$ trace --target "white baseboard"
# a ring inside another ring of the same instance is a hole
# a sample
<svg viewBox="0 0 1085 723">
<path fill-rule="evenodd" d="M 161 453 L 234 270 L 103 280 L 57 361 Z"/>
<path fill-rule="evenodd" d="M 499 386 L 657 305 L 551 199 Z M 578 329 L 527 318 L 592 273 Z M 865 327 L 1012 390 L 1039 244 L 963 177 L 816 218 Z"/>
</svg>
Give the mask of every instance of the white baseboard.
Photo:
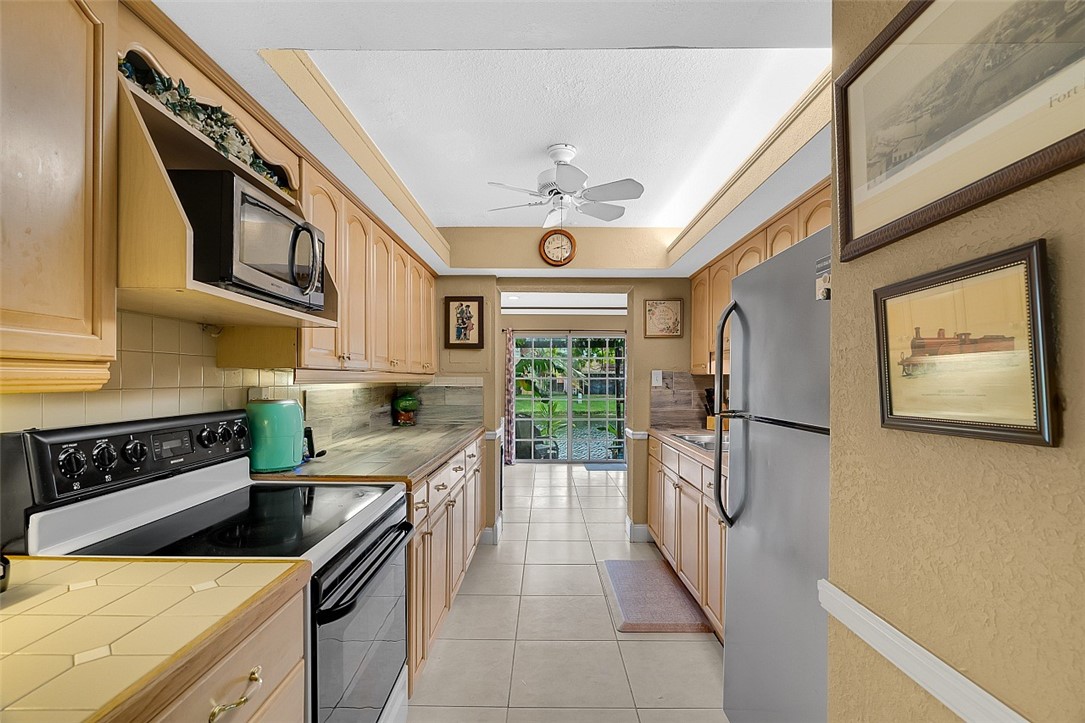
<svg viewBox="0 0 1085 723">
<path fill-rule="evenodd" d="M 495 523 L 494 527 L 488 527 L 484 528 L 479 539 L 481 544 L 494 545 L 498 544 L 501 536 L 502 521 L 499 517 Z"/>
<path fill-rule="evenodd" d="M 828 581 L 823 579 L 818 581 L 819 600 L 825 610 L 962 719 L 986 723 L 1025 723 L 1025 719 L 980 687 Z"/>
<path fill-rule="evenodd" d="M 635 523 L 627 516 L 626 521 L 627 538 L 631 542 L 639 542 L 643 543 L 652 541 L 651 535 L 647 524 L 641 524 Z"/>
</svg>

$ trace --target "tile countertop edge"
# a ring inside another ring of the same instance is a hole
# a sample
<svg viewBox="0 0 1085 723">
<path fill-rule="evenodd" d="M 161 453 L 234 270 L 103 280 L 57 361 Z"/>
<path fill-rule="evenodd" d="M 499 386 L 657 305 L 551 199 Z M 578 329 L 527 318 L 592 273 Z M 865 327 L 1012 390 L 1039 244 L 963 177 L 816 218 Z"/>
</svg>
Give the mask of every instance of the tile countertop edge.
<svg viewBox="0 0 1085 723">
<path fill-rule="evenodd" d="M 689 428 L 676 428 L 675 429 L 650 427 L 648 434 L 677 449 L 684 454 L 695 459 L 702 464 L 709 467 L 714 466 L 713 453 L 676 436 L 680 434 L 715 434 L 712 430 Z M 723 452 L 723 469 L 727 469 L 728 452 Z"/>
<path fill-rule="evenodd" d="M 178 695 L 161 696 L 164 691 L 176 691 L 179 695 L 196 683 L 223 658 L 233 652 L 237 646 L 304 588 L 311 576 L 311 562 L 302 559 L 262 558 L 258 559 L 246 558 L 242 562 L 293 562 L 289 568 L 176 652 L 112 698 L 88 719 L 88 723 L 129 721 L 151 716 L 169 706 Z M 142 558 L 131 561 L 176 562 L 179 558 Z M 217 561 L 222 562 L 228 558 L 185 558 L 183 562 Z M 120 558 L 77 558 L 81 560 L 107 559 L 116 560 Z"/>
<path fill-rule="evenodd" d="M 354 474 L 349 471 L 322 472 L 319 468 L 312 468 L 306 465 L 289 472 L 271 473 L 255 473 L 250 476 L 255 480 L 290 480 L 328 482 L 383 482 L 392 481 L 405 484 L 409 491 L 413 483 L 422 481 L 448 461 L 459 451 L 475 440 L 484 437 L 485 426 L 464 427 L 460 434 L 441 441 L 442 448 L 408 471 L 396 473 L 382 473 L 378 472 Z M 358 440 L 346 439 L 329 446 L 328 455 L 332 455 L 339 448 L 348 447 Z M 308 464 L 321 464 L 323 460 Z M 358 464 L 364 464 L 364 460 L 358 460 Z"/>
</svg>

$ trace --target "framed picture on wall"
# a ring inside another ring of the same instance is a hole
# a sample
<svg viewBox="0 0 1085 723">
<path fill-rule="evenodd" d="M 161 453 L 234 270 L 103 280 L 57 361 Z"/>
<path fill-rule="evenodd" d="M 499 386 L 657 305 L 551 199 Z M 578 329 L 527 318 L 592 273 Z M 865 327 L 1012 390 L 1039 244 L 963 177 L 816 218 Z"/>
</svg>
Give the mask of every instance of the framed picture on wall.
<svg viewBox="0 0 1085 723">
<path fill-rule="evenodd" d="M 1021 0 L 978 2 L 971 0 L 912 0 L 836 81 L 834 90 L 841 259 L 852 259 L 1085 160 L 1085 2 Z"/>
<path fill-rule="evenodd" d="M 681 299 L 664 299 L 662 300 L 645 300 L 645 338 L 679 338 L 683 336 L 683 303 Z"/>
<path fill-rule="evenodd" d="M 445 296 L 444 301 L 444 345 L 446 349 L 484 349 L 484 296 Z"/>
<path fill-rule="evenodd" d="M 1003 252 L 882 288 L 874 292 L 883 427 L 1022 443 L 1054 446 L 1056 432 L 1052 412 L 1049 335 L 1045 311 L 1045 241 L 1041 239 Z"/>
</svg>

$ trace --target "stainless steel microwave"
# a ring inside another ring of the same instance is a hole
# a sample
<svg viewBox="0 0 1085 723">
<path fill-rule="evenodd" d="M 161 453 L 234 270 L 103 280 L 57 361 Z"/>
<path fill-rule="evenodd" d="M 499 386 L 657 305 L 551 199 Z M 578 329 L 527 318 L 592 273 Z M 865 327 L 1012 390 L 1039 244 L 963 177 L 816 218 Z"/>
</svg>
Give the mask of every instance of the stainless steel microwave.
<svg viewBox="0 0 1085 723">
<path fill-rule="evenodd" d="M 322 310 L 324 306 L 324 236 L 320 231 L 260 189 L 228 171 L 175 170 L 168 173 L 193 230 L 193 275 L 196 280 L 268 299 L 279 304 L 307 310 Z"/>
</svg>

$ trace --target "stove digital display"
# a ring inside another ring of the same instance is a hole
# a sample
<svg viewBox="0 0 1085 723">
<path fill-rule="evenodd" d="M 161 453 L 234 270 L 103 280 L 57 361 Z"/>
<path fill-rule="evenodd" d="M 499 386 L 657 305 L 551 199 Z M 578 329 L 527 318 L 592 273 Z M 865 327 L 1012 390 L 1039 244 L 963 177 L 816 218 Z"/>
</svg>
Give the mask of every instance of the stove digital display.
<svg viewBox="0 0 1085 723">
<path fill-rule="evenodd" d="M 152 435 L 152 446 L 154 459 L 158 460 L 182 456 L 191 453 L 193 449 L 191 433 L 187 430 L 182 430 Z"/>
</svg>

